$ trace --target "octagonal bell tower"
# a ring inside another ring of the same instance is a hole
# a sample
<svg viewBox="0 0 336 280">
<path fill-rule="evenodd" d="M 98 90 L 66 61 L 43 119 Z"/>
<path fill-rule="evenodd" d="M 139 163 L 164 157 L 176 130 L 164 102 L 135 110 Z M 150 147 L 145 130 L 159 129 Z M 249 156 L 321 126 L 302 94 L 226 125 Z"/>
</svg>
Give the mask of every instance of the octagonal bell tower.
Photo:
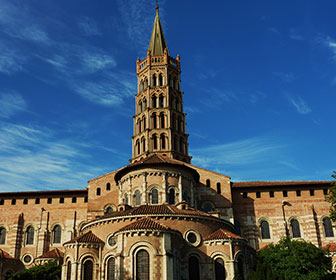
<svg viewBox="0 0 336 280">
<path fill-rule="evenodd" d="M 147 53 L 147 57 L 143 60 L 137 59 L 138 92 L 135 97 L 134 133 L 132 139 L 132 145 L 133 149 L 131 163 L 147 157 L 154 154 L 158 154 L 189 163 L 191 159 L 188 153 L 188 135 L 186 132 L 185 114 L 183 111 L 183 93 L 180 89 L 180 79 L 181 69 L 179 55 L 175 59 L 169 55 L 168 49 L 159 17 L 159 13 L 158 6 L 156 6 L 156 15 Z"/>
</svg>

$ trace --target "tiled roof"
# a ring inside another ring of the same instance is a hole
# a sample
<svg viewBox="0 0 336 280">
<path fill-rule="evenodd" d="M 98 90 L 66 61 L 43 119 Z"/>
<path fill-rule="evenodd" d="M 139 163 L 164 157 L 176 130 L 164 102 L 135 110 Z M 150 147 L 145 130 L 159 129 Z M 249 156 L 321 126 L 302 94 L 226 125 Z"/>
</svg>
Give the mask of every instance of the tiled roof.
<svg viewBox="0 0 336 280">
<path fill-rule="evenodd" d="M 197 171 L 183 162 L 175 159 L 169 158 L 169 157 L 158 154 L 154 154 L 145 158 L 130 164 L 119 170 L 115 175 L 115 180 L 117 181 L 130 169 L 140 166 L 144 165 L 144 166 L 148 165 L 159 164 L 172 164 L 182 166 L 187 169 L 193 172 L 198 182 L 199 178 L 199 175 Z"/>
<path fill-rule="evenodd" d="M 12 259 L 10 260 L 14 259 L 13 260 L 15 259 L 11 256 L 10 255 L 10 254 L 5 251 L 1 249 L 0 250 L 0 259 Z"/>
<path fill-rule="evenodd" d="M 336 243 L 330 242 L 332 243 L 329 243 L 321 248 L 325 249 L 323 250 L 328 250 L 330 252 L 336 252 Z"/>
<path fill-rule="evenodd" d="M 42 258 L 51 259 L 49 258 L 58 259 L 62 259 L 64 257 L 64 253 L 57 248 L 56 248 L 54 249 L 53 249 L 45 253 L 38 257 L 38 258 Z"/>
<path fill-rule="evenodd" d="M 119 232 L 121 231 L 136 230 L 148 229 L 153 230 L 166 230 L 170 229 L 166 226 L 160 223 L 149 217 L 145 217 L 128 225 L 117 231 Z"/>
<path fill-rule="evenodd" d="M 233 188 L 246 187 L 259 187 L 278 186 L 292 186 L 301 185 L 299 186 L 308 185 L 325 185 L 330 184 L 334 181 L 253 181 L 249 182 L 232 182 L 232 186 Z"/>
<path fill-rule="evenodd" d="M 74 238 L 71 240 L 64 243 L 64 244 L 79 243 L 105 243 L 102 240 L 92 233 L 92 231 L 90 231 L 84 234 Z"/>
<path fill-rule="evenodd" d="M 179 209 L 176 207 L 172 205 L 166 204 L 162 204 L 160 205 L 140 205 L 142 206 L 132 208 L 124 211 L 120 211 L 114 212 L 110 214 L 106 214 L 104 217 L 130 216 L 137 215 L 172 215 L 176 214 L 189 215 L 197 215 L 210 217 L 212 216 L 206 213 L 192 208 L 186 209 Z"/>
<path fill-rule="evenodd" d="M 206 237 L 205 236 L 204 241 L 214 240 L 223 239 L 243 239 L 243 238 L 227 230 L 222 229 L 218 229 L 218 230 L 210 234 Z"/>
</svg>

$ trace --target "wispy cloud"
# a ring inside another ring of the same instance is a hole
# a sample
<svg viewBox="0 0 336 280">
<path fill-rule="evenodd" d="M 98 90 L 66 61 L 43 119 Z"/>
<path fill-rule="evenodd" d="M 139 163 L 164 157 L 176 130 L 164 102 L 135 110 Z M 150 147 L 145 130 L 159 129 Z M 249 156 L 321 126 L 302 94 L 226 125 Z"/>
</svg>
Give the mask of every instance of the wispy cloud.
<svg viewBox="0 0 336 280">
<path fill-rule="evenodd" d="M 80 29 L 85 36 L 96 36 L 101 35 L 101 33 L 98 28 L 97 23 L 91 18 L 85 16 L 80 18 L 79 19 L 77 24 Z"/>
<path fill-rule="evenodd" d="M 16 72 L 23 70 L 22 66 L 25 60 L 25 58 L 14 50 L 10 50 L 3 47 L 0 47 L 0 72 L 5 74 L 10 75 Z"/>
<path fill-rule="evenodd" d="M 139 0 L 135 1 L 131 0 L 118 0 L 117 2 L 123 23 L 126 27 L 126 30 L 130 39 L 133 43 L 137 51 L 143 55 L 144 51 L 147 49 L 150 37 L 144 39 L 144 34 L 151 34 L 152 26 L 155 14 L 154 6 L 151 1 L 143 0 Z M 160 20 L 164 23 L 164 13 L 162 9 L 164 5 L 164 1 L 160 1 Z M 168 30 L 167 26 L 165 26 L 165 30 Z"/>
<path fill-rule="evenodd" d="M 289 100 L 291 104 L 295 107 L 298 113 L 303 114 L 307 114 L 311 112 L 311 109 L 301 97 L 295 97 L 297 98 L 291 97 L 289 97 Z"/>
<path fill-rule="evenodd" d="M 301 41 L 305 39 L 303 35 L 299 33 L 301 32 L 297 31 L 299 30 L 295 28 L 290 28 L 289 31 L 289 38 L 293 40 Z"/>
<path fill-rule="evenodd" d="M 27 109 L 27 104 L 26 102 L 20 94 L 13 92 L 9 92 L 11 93 L 0 93 L 0 113 L 1 111 L 0 117 L 4 118 L 8 118 L 20 111 L 23 111 Z"/>
<path fill-rule="evenodd" d="M 34 17 L 29 9 L 27 5 L 18 4 L 14 1 L 8 1 L 0 0 L 0 26 L 2 27 L 2 31 L 11 37 L 16 38 L 23 40 L 46 44 L 48 45 L 52 43 L 50 39 L 48 34 L 37 21 L 38 17 Z"/>
<path fill-rule="evenodd" d="M 41 189 L 58 189 L 79 188 L 86 185 L 87 180 L 100 173 L 99 169 L 89 164 L 91 162 L 88 150 L 92 146 L 83 144 L 67 139 L 60 139 L 51 131 L 43 127 L 19 125 L 8 123 L 0 123 L 0 159 L 1 163 L 0 170 L 0 187 L 2 191 Z M 20 149 L 20 153 L 16 152 Z"/>
<path fill-rule="evenodd" d="M 267 162 L 273 159 L 275 155 L 279 153 L 283 145 L 279 144 L 275 139 L 263 137 L 252 138 L 224 144 L 209 146 L 192 150 L 192 154 L 197 155 L 193 158 L 193 162 L 199 164 L 204 167 L 226 166 L 241 165 L 249 165 L 263 162 Z"/>
</svg>

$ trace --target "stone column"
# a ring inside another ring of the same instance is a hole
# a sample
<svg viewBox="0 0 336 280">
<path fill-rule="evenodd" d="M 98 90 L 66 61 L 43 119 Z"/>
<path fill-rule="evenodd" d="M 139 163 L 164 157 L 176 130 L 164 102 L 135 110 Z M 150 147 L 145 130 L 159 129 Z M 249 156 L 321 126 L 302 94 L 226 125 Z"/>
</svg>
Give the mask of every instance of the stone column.
<svg viewBox="0 0 336 280">
<path fill-rule="evenodd" d="M 178 188 L 179 192 L 179 201 L 177 202 L 181 202 L 182 200 L 183 191 L 182 188 L 182 174 L 179 174 Z"/>
<path fill-rule="evenodd" d="M 167 173 L 163 173 L 162 176 L 162 203 L 168 202 L 167 201 Z"/>
<path fill-rule="evenodd" d="M 142 174 L 143 179 L 142 183 L 141 196 L 141 204 L 145 204 L 148 203 L 147 186 L 147 174 L 148 173 L 144 172 Z"/>
</svg>

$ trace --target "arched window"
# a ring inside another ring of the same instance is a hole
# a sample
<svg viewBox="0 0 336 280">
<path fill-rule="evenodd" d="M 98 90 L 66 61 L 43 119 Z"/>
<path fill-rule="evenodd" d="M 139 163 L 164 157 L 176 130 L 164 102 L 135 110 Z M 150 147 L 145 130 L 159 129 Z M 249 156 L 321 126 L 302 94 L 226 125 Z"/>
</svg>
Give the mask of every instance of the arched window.
<svg viewBox="0 0 336 280">
<path fill-rule="evenodd" d="M 140 114 L 143 110 L 142 105 L 142 101 L 139 101 L 138 106 L 138 110 Z"/>
<path fill-rule="evenodd" d="M 182 200 L 188 203 L 189 203 L 189 197 L 188 192 L 184 191 L 182 195 Z"/>
<path fill-rule="evenodd" d="M 149 259 L 149 255 L 147 251 L 143 250 L 139 250 L 136 254 L 136 280 L 149 280 L 149 266 L 150 264 Z"/>
<path fill-rule="evenodd" d="M 294 238 L 299 238 L 301 237 L 300 228 L 299 222 L 295 219 L 292 219 L 290 223 L 291 231 L 293 239 Z"/>
<path fill-rule="evenodd" d="M 164 134 L 162 134 L 160 135 L 161 149 L 166 149 L 166 138 Z"/>
<path fill-rule="evenodd" d="M 139 190 L 136 190 L 134 194 L 135 200 L 135 205 L 137 206 L 141 204 L 141 195 Z"/>
<path fill-rule="evenodd" d="M 108 183 L 106 185 L 106 190 L 109 191 L 111 189 L 111 185 L 112 184 Z"/>
<path fill-rule="evenodd" d="M 177 130 L 180 131 L 181 131 L 181 116 L 178 116 L 177 126 Z"/>
<path fill-rule="evenodd" d="M 224 262 L 222 258 L 216 258 L 214 262 L 215 270 L 215 279 L 218 280 L 224 280 L 226 276 L 225 269 L 225 267 Z"/>
<path fill-rule="evenodd" d="M 101 189 L 99 188 L 97 188 L 96 193 L 97 196 L 100 196 L 101 194 Z"/>
<path fill-rule="evenodd" d="M 148 80 L 149 79 L 145 78 L 144 83 L 144 88 L 147 89 L 148 87 Z"/>
<path fill-rule="evenodd" d="M 66 280 L 71 280 L 71 261 L 68 261 L 67 263 L 67 267 Z"/>
<path fill-rule="evenodd" d="M 140 153 L 140 144 L 138 139 L 136 142 L 136 155 L 139 155 Z"/>
<path fill-rule="evenodd" d="M 140 91 L 141 93 L 144 89 L 144 82 L 142 79 L 140 83 L 140 89 L 139 87 Z"/>
<path fill-rule="evenodd" d="M 156 113 L 153 113 L 152 116 L 152 128 L 157 128 L 157 118 Z"/>
<path fill-rule="evenodd" d="M 108 259 L 107 266 L 107 280 L 115 280 L 115 258 L 112 257 Z"/>
<path fill-rule="evenodd" d="M 179 100 L 177 100 L 176 103 L 176 109 L 177 111 L 181 111 L 181 104 Z"/>
<path fill-rule="evenodd" d="M 162 74 L 159 74 L 159 86 L 163 86 L 163 78 Z"/>
<path fill-rule="evenodd" d="M 172 82 L 172 87 L 176 89 L 176 77 L 173 77 Z"/>
<path fill-rule="evenodd" d="M 152 146 L 155 151 L 157 148 L 157 137 L 155 133 L 152 137 Z"/>
<path fill-rule="evenodd" d="M 200 279 L 200 275 L 199 262 L 198 258 L 194 256 L 191 256 L 189 259 L 188 266 L 189 276 L 189 280 L 198 280 Z"/>
<path fill-rule="evenodd" d="M 128 201 L 128 196 L 125 192 L 124 197 L 124 203 L 126 204 L 130 203 Z"/>
<path fill-rule="evenodd" d="M 156 108 L 156 97 L 154 94 L 151 99 L 152 103 L 152 108 Z"/>
<path fill-rule="evenodd" d="M 161 94 L 159 97 L 159 107 L 162 108 L 164 107 L 164 98 Z"/>
<path fill-rule="evenodd" d="M 221 183 L 219 182 L 217 182 L 217 194 L 221 194 Z"/>
<path fill-rule="evenodd" d="M 114 212 L 113 207 L 109 206 L 105 209 L 105 213 L 108 214 L 110 214 Z"/>
<path fill-rule="evenodd" d="M 28 226 L 26 232 L 26 244 L 29 245 L 33 245 L 34 243 L 34 228 L 32 226 Z"/>
<path fill-rule="evenodd" d="M 146 152 L 146 142 L 144 136 L 141 140 L 142 146 L 142 151 L 143 153 Z"/>
<path fill-rule="evenodd" d="M 140 133 L 140 128 L 141 130 L 140 126 L 141 126 L 139 118 L 136 122 L 136 134 Z"/>
<path fill-rule="evenodd" d="M 157 84 L 157 81 L 156 76 L 157 75 L 153 74 L 152 79 L 152 85 L 154 88 Z"/>
<path fill-rule="evenodd" d="M 53 241 L 54 245 L 56 243 L 61 243 L 61 236 L 62 230 L 60 225 L 56 225 L 55 227 L 54 225 L 53 232 Z"/>
<path fill-rule="evenodd" d="M 83 265 L 83 271 L 82 276 L 83 274 L 83 280 L 92 280 L 93 278 L 93 262 L 90 260 L 86 260 Z"/>
<path fill-rule="evenodd" d="M 143 126 L 143 130 L 147 129 L 146 128 L 146 118 L 144 115 L 142 119 Z"/>
<path fill-rule="evenodd" d="M 261 234 L 261 238 L 264 239 L 270 239 L 270 234 L 269 223 L 266 221 L 261 221 L 260 226 Z"/>
<path fill-rule="evenodd" d="M 181 136 L 180 140 L 180 144 L 179 147 L 180 149 L 178 150 L 182 153 L 184 153 L 184 140 Z"/>
<path fill-rule="evenodd" d="M 237 260 L 236 268 L 238 273 L 240 277 L 240 278 L 244 279 L 244 262 L 241 256 L 239 256 Z"/>
<path fill-rule="evenodd" d="M 6 243 L 6 229 L 3 227 L 1 227 L 0 230 L 0 244 L 2 245 Z"/>
<path fill-rule="evenodd" d="M 156 189 L 152 189 L 151 194 L 151 203 L 154 204 L 158 204 L 158 190 Z"/>
<path fill-rule="evenodd" d="M 147 100 L 145 97 L 143 100 L 143 109 L 144 111 L 147 107 Z"/>
<path fill-rule="evenodd" d="M 176 135 L 174 137 L 174 150 L 177 151 L 178 151 L 178 139 Z"/>
<path fill-rule="evenodd" d="M 176 116 L 177 115 L 173 114 L 172 119 L 172 129 L 175 130 L 176 130 Z"/>
<path fill-rule="evenodd" d="M 202 203 L 201 207 L 202 211 L 206 212 L 206 213 L 210 212 L 215 211 L 215 207 L 213 203 L 209 201 L 206 201 Z"/>
<path fill-rule="evenodd" d="M 175 191 L 173 188 L 169 190 L 169 199 L 168 197 L 169 201 L 168 201 L 169 203 L 170 204 L 175 204 Z"/>
<path fill-rule="evenodd" d="M 165 119 L 163 111 L 162 114 L 161 112 L 159 116 L 160 122 L 160 128 L 164 128 L 165 126 Z"/>
<path fill-rule="evenodd" d="M 323 218 L 323 225 L 325 237 L 334 237 L 334 234 L 331 221 L 328 217 L 324 217 L 326 218 Z"/>
<path fill-rule="evenodd" d="M 211 186 L 210 180 L 208 178 L 206 181 L 206 186 L 209 187 Z"/>
</svg>

